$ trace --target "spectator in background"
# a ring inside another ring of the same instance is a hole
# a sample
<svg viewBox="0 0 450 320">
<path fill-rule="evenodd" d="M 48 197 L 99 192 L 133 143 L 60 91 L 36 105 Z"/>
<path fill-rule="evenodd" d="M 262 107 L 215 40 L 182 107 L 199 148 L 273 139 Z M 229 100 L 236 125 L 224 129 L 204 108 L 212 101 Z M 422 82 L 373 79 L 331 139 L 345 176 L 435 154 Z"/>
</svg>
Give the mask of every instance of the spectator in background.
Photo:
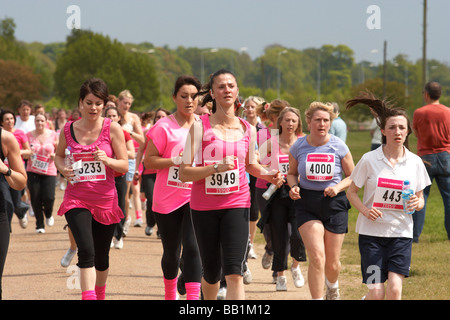
<svg viewBox="0 0 450 320">
<path fill-rule="evenodd" d="M 16 117 L 16 121 L 15 128 L 18 129 L 22 130 L 25 134 L 35 129 L 35 126 L 34 115 L 30 114 L 32 113 L 32 103 L 27 100 L 23 100 L 19 103 L 18 108 L 18 110 L 19 116 Z"/>
<path fill-rule="evenodd" d="M 371 141 L 371 151 L 376 149 L 381 146 L 382 135 L 379 127 L 375 118 L 372 121 L 370 129 Z"/>
<path fill-rule="evenodd" d="M 450 240 L 450 169 L 449 165 L 450 159 L 450 108 L 444 105 L 440 104 L 441 88 L 440 84 L 436 82 L 428 82 L 425 86 L 423 93 L 424 100 L 426 105 L 416 110 L 413 116 L 413 130 L 418 139 L 417 144 L 417 154 L 422 158 L 424 162 L 431 181 L 435 178 L 444 203 L 445 220 L 444 222 L 448 237 Z M 421 211 L 416 211 L 413 215 L 414 222 L 413 241 L 417 243 L 424 224 L 427 199 L 429 195 L 431 186 L 427 186 L 424 191 L 425 205 Z"/>
<path fill-rule="evenodd" d="M 329 133 L 334 135 L 341 139 L 342 141 L 346 142 L 347 132 L 347 126 L 343 119 L 339 116 L 339 105 L 335 102 L 332 103 L 332 104 L 334 108 L 334 113 L 338 116 L 333 120 Z"/>
</svg>

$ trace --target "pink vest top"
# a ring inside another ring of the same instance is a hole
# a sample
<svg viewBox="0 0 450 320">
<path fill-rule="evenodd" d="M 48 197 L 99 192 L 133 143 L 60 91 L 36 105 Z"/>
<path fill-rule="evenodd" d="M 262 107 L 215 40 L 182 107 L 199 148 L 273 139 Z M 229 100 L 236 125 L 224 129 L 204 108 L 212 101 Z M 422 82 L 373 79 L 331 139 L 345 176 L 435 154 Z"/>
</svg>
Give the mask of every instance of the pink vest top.
<svg viewBox="0 0 450 320">
<path fill-rule="evenodd" d="M 243 138 L 235 142 L 229 142 L 222 140 L 216 136 L 211 127 L 208 114 L 200 117 L 203 123 L 203 137 L 202 142 L 201 155 L 196 155 L 196 160 L 202 163 L 196 163 L 196 166 L 203 166 L 211 161 L 221 161 L 226 155 L 234 155 L 238 160 L 237 175 L 231 175 L 231 171 L 227 174 L 223 173 L 219 179 L 218 175 L 197 181 L 194 181 L 191 196 L 191 208 L 195 210 L 214 210 L 236 208 L 250 208 L 250 197 L 248 181 L 245 173 L 246 166 L 245 162 L 249 148 L 251 132 L 251 125 L 243 119 L 238 119 L 245 125 L 246 130 Z M 223 187 L 225 182 L 229 182 L 238 178 L 238 188 L 230 187 L 228 191 Z M 207 189 L 205 181 L 209 178 L 210 182 Z M 219 192 L 225 192 L 222 194 L 214 194 Z"/>
<path fill-rule="evenodd" d="M 58 215 L 62 215 L 68 211 L 75 208 L 84 208 L 89 210 L 96 221 L 106 225 L 120 222 L 123 217 L 123 213 L 118 204 L 117 192 L 115 187 L 114 172 L 111 168 L 105 166 L 106 176 L 106 180 L 77 182 L 73 185 L 69 183 L 65 192 L 63 201 L 58 211 Z M 111 120 L 105 117 L 101 132 L 97 140 L 92 145 L 81 145 L 72 138 L 70 127 L 73 122 L 67 122 L 64 128 L 64 133 L 68 147 L 74 156 L 78 153 L 91 153 L 96 150 L 97 146 L 106 153 L 108 157 L 114 157 L 114 153 L 111 145 L 110 130 Z"/>
</svg>

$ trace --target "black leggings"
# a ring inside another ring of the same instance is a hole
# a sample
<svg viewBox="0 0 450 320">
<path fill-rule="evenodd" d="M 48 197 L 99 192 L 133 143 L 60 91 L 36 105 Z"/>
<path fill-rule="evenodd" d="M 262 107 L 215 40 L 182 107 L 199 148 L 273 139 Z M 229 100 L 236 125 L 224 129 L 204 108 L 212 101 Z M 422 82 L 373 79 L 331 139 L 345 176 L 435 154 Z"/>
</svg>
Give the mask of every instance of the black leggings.
<svg viewBox="0 0 450 320">
<path fill-rule="evenodd" d="M 10 238 L 10 231 L 8 218 L 6 212 L 0 212 L 0 301 L 2 298 L 2 276 L 8 250 Z"/>
<path fill-rule="evenodd" d="M 217 283 L 221 279 L 222 263 L 223 259 L 223 273 L 225 276 L 234 274 L 243 275 L 246 260 L 249 237 L 249 208 L 233 208 L 228 209 L 205 211 L 200 211 L 192 210 L 192 218 L 200 252 L 202 261 L 205 281 L 211 284 Z"/>
<path fill-rule="evenodd" d="M 147 226 L 152 227 L 154 227 L 156 223 L 155 219 L 155 215 L 152 209 L 153 195 L 154 186 L 156 178 L 156 173 L 154 174 L 146 174 L 142 175 L 142 186 L 147 200 L 146 209 L 146 220 Z"/>
<path fill-rule="evenodd" d="M 84 208 L 74 208 L 65 213 L 65 215 L 67 222 L 76 242 L 78 250 L 78 261 L 77 266 L 80 268 L 90 268 L 95 266 L 95 269 L 99 271 L 106 271 L 109 267 L 109 252 L 112 239 L 116 224 L 106 225 L 100 223 L 94 220 L 89 210 Z"/>
<path fill-rule="evenodd" d="M 115 177 L 115 186 L 117 191 L 118 199 L 118 204 L 122 211 L 124 216 L 119 223 L 116 224 L 115 232 L 114 233 L 114 237 L 118 240 L 122 239 L 125 220 L 125 215 L 126 211 L 125 204 L 125 199 L 127 188 L 126 180 L 126 176 L 124 174 L 123 176 Z"/>
<path fill-rule="evenodd" d="M 189 202 L 173 212 L 167 214 L 163 214 L 155 212 L 155 217 L 161 237 L 163 248 L 163 254 L 161 262 L 164 278 L 170 280 L 175 279 L 178 273 L 180 262 L 181 247 L 183 247 L 183 274 L 186 283 L 191 282 L 201 282 L 202 267 L 198 248 L 192 225 Z"/>
<path fill-rule="evenodd" d="M 55 202 L 55 188 L 56 176 L 52 176 L 37 174 L 38 173 L 27 172 L 28 177 L 27 181 L 27 185 L 30 192 L 30 197 L 31 203 L 34 213 L 36 220 L 36 229 L 45 228 L 44 221 L 44 216 L 49 219 L 52 215 L 54 202 Z"/>
<path fill-rule="evenodd" d="M 277 192 L 274 196 L 270 203 L 271 214 L 268 219 L 268 225 L 270 229 L 272 247 L 274 253 L 272 267 L 272 271 L 280 272 L 286 270 L 288 266 L 287 260 L 289 251 L 291 256 L 298 261 L 306 261 L 306 250 L 298 230 L 296 226 L 296 222 L 294 208 L 294 201 L 289 198 L 280 198 L 280 192 Z"/>
</svg>

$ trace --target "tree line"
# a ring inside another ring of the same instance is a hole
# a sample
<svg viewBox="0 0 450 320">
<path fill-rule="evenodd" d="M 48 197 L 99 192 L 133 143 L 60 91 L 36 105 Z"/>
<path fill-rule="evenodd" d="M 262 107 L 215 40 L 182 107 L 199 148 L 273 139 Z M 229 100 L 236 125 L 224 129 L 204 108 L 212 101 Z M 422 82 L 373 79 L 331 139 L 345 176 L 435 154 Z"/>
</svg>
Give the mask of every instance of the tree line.
<svg viewBox="0 0 450 320">
<path fill-rule="evenodd" d="M 119 42 L 104 35 L 88 30 L 73 30 L 65 42 L 44 44 L 38 42 L 28 43 L 17 41 L 14 34 L 16 25 L 11 18 L 0 19 L 0 106 L 14 109 L 21 99 L 43 102 L 48 110 L 55 108 L 76 109 L 79 86 L 86 78 L 95 76 L 105 80 L 112 94 L 116 94 L 124 89 L 129 89 L 135 97 L 134 110 L 147 111 L 162 106 L 168 109 L 175 108 L 171 98 L 175 79 L 181 74 L 191 74 L 206 82 L 212 72 L 224 67 L 237 76 L 241 96 L 258 95 L 269 101 L 279 98 L 289 101 L 293 106 L 303 110 L 314 100 L 338 102 L 342 107 L 347 100 L 366 88 L 379 96 L 383 95 L 383 78 L 386 82 L 386 98 L 405 108 L 411 113 L 423 104 L 422 95 L 422 60 L 410 61 L 406 54 L 400 54 L 382 64 L 373 64 L 369 61 L 355 62 L 353 50 L 345 45 L 324 45 L 320 48 L 294 49 L 275 44 L 266 47 L 263 55 L 252 60 L 243 47 L 240 51 L 224 48 L 186 48 L 181 46 L 174 49 L 167 47 L 156 47 L 150 42 L 136 44 Z M 436 60 L 428 60 L 427 79 L 440 82 L 443 88 L 442 103 L 450 105 L 450 65 Z M 372 118 L 367 108 L 360 108 L 358 113 L 341 111 L 341 116 L 346 120 L 360 122 Z"/>
</svg>

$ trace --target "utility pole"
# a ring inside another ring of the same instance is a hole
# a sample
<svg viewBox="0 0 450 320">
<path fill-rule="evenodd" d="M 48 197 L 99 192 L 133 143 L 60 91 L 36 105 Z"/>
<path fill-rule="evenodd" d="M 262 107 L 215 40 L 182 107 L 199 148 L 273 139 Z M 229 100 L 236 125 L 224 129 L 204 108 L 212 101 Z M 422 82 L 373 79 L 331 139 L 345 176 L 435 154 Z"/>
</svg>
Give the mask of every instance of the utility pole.
<svg viewBox="0 0 450 320">
<path fill-rule="evenodd" d="M 386 97 L 386 91 L 387 73 L 387 66 L 386 62 L 387 50 L 387 41 L 384 41 L 384 46 L 383 63 L 383 99 L 387 98 Z"/>
<path fill-rule="evenodd" d="M 427 39 L 427 0 L 424 0 L 423 5 L 423 47 L 422 68 L 422 87 L 424 87 L 427 81 L 427 55 L 426 51 Z"/>
<path fill-rule="evenodd" d="M 265 70 L 264 65 L 264 57 L 262 57 L 261 60 L 261 83 L 262 93 L 262 97 L 266 96 L 265 95 L 265 73 L 264 68 Z"/>
</svg>

